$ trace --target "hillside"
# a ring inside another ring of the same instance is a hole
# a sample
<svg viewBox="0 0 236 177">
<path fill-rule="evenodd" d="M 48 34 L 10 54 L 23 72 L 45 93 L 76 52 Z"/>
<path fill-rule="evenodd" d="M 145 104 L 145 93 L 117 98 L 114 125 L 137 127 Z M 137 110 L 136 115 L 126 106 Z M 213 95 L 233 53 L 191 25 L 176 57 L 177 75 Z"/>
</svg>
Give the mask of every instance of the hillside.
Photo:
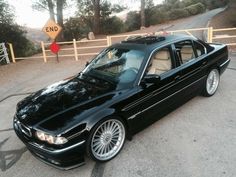
<svg viewBox="0 0 236 177">
<path fill-rule="evenodd" d="M 227 8 L 222 12 L 218 14 L 214 17 L 212 19 L 210 22 L 209 26 L 211 26 L 216 29 L 223 28 L 235 28 L 236 26 L 236 15 L 235 11 L 236 7 L 236 2 L 232 0 Z M 236 30 L 230 30 L 232 31 L 214 32 L 214 36 L 226 35 L 235 36 L 236 34 Z M 229 38 L 225 39 L 218 39 L 217 42 L 224 43 L 236 43 L 236 38 Z M 235 51 L 236 47 L 235 45 L 230 45 L 232 46 L 229 46 L 230 51 Z"/>
<path fill-rule="evenodd" d="M 25 27 L 26 32 L 27 30 L 26 36 L 29 40 L 36 44 L 38 44 L 42 41 L 48 41 L 48 38 L 41 29 L 31 28 Z"/>
<path fill-rule="evenodd" d="M 235 11 L 236 7 L 236 3 L 235 1 L 231 1 L 229 5 L 226 9 L 226 10 L 220 13 L 214 17 L 211 21 L 210 26 L 214 27 L 215 28 L 227 28 L 236 27 L 236 15 Z"/>
</svg>

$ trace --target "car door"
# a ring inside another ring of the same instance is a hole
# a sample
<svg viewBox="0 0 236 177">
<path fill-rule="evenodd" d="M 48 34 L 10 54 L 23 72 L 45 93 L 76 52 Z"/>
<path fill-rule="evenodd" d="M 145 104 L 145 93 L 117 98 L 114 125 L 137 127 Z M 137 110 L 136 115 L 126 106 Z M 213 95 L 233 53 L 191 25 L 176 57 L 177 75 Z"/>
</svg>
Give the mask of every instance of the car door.
<svg viewBox="0 0 236 177">
<path fill-rule="evenodd" d="M 179 80 L 182 84 L 183 90 L 185 90 L 183 96 L 188 97 L 189 97 L 193 96 L 197 94 L 201 91 L 200 87 L 204 84 L 204 78 L 206 75 L 204 70 L 206 65 L 207 65 L 206 54 L 206 50 L 204 46 L 199 43 L 195 41 L 189 40 L 184 40 L 174 44 L 174 46 L 176 54 L 176 59 L 180 62 L 177 62 L 179 66 L 176 67 L 181 71 Z"/>
<path fill-rule="evenodd" d="M 173 109 L 178 101 L 179 90 L 181 89 L 181 85 L 179 81 L 180 76 L 181 72 L 180 70 L 176 68 L 177 64 L 173 51 L 173 45 L 169 45 L 156 50 L 151 54 L 150 60 L 147 64 L 142 80 L 140 83 L 138 89 L 140 90 L 136 96 L 137 99 L 133 102 L 126 106 L 126 109 L 130 110 L 132 113 L 128 119 L 128 122 L 133 132 L 138 131 L 143 128 L 155 121 Z M 156 76 L 160 78 L 158 83 L 145 83 L 144 78 L 148 76 Z"/>
</svg>

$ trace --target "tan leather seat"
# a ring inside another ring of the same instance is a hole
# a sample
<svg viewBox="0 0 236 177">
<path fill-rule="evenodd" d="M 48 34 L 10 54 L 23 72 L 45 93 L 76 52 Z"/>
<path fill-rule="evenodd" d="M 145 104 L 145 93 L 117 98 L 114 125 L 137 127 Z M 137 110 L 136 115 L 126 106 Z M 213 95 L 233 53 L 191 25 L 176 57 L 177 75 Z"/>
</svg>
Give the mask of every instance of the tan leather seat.
<svg viewBox="0 0 236 177">
<path fill-rule="evenodd" d="M 181 56 L 183 63 L 187 62 L 192 59 L 194 58 L 194 52 L 192 46 L 183 46 L 180 51 L 181 55 Z"/>
<path fill-rule="evenodd" d="M 159 75 L 167 71 L 171 70 L 171 59 L 170 54 L 168 49 L 164 49 L 159 51 L 153 56 L 152 60 L 152 64 L 150 69 L 149 70 L 148 74 L 157 74 Z"/>
</svg>

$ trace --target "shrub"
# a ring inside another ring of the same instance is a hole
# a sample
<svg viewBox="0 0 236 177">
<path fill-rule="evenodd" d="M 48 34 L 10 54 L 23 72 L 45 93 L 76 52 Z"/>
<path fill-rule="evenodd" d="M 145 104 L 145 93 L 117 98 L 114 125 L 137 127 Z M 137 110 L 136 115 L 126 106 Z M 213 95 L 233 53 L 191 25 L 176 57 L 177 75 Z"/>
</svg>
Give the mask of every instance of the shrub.
<svg viewBox="0 0 236 177">
<path fill-rule="evenodd" d="M 36 51 L 36 49 L 33 43 L 27 39 L 25 35 L 26 31 L 25 31 L 19 26 L 15 24 L 0 23 L 1 28 L 0 29 L 0 41 L 3 42 L 8 43 L 12 43 L 14 48 L 14 50 L 16 57 L 24 57 L 33 55 Z"/>
<path fill-rule="evenodd" d="M 194 4 L 189 6 L 185 8 L 189 13 L 189 14 L 194 15 L 204 12 L 206 8 L 205 7 L 202 3 L 196 3 L 198 4 Z"/>
<path fill-rule="evenodd" d="M 141 24 L 140 23 L 140 13 L 139 13 L 135 11 L 132 11 L 127 14 L 127 18 L 125 23 L 127 31 L 131 31 L 139 29 Z"/>
<path fill-rule="evenodd" d="M 170 10 L 169 14 L 169 18 L 172 20 L 173 20 L 186 17 L 190 16 L 189 11 L 185 9 L 172 9 L 174 10 Z"/>
<path fill-rule="evenodd" d="M 154 25 L 166 22 L 169 19 L 168 15 L 170 14 L 166 13 L 168 12 L 162 11 L 157 7 L 153 7 L 155 8 L 148 9 L 147 8 L 145 12 L 146 14 L 146 26 Z"/>
<path fill-rule="evenodd" d="M 121 33 L 125 31 L 125 27 L 123 21 L 117 17 L 115 16 L 112 17 L 104 19 L 102 19 L 101 24 L 102 29 L 101 29 L 103 34 L 112 34 Z"/>
<path fill-rule="evenodd" d="M 64 36 L 65 40 L 72 40 L 74 39 L 78 40 L 82 38 L 87 37 L 88 32 L 92 30 L 90 28 L 85 21 L 82 19 L 84 18 L 72 18 L 68 19 L 64 25 Z"/>
</svg>

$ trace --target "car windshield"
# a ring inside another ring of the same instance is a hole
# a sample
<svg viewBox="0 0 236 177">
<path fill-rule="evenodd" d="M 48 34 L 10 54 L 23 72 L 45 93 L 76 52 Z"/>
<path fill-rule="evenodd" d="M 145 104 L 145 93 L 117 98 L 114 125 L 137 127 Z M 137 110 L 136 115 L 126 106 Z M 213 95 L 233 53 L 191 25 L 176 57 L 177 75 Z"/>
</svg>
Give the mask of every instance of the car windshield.
<svg viewBox="0 0 236 177">
<path fill-rule="evenodd" d="M 85 69 L 82 73 L 98 79 L 100 79 L 117 84 L 118 88 L 123 87 L 131 86 L 134 82 L 137 77 L 137 75 L 139 71 L 144 58 L 144 52 L 142 51 L 130 49 L 112 48 L 108 48 L 110 49 L 105 50 L 96 57 Z"/>
</svg>

